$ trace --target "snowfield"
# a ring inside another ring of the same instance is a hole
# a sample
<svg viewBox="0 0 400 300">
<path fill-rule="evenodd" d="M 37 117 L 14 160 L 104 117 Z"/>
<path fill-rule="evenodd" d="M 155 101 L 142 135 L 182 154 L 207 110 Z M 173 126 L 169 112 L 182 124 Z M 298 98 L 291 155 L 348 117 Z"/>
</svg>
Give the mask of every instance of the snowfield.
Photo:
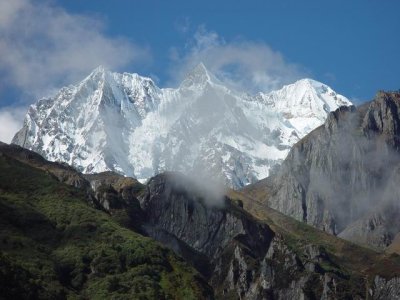
<svg viewBox="0 0 400 300">
<path fill-rule="evenodd" d="M 166 170 L 195 174 L 206 171 L 211 178 L 219 178 L 231 187 L 239 188 L 268 176 L 270 169 L 285 158 L 291 146 L 312 130 L 323 123 L 328 113 L 343 105 L 351 105 L 350 101 L 324 84 L 310 79 L 302 79 L 277 91 L 252 95 L 232 91 L 221 83 L 200 64 L 186 77 L 177 89 L 161 89 L 149 78 L 127 73 L 113 73 L 101 67 L 96 69 L 78 85 L 63 88 L 53 97 L 42 99 L 30 107 L 24 122 L 24 126 L 15 136 L 13 142 L 41 154 L 49 160 L 66 162 L 85 173 L 95 173 L 109 170 L 131 176 L 143 181 L 156 174 Z"/>
</svg>

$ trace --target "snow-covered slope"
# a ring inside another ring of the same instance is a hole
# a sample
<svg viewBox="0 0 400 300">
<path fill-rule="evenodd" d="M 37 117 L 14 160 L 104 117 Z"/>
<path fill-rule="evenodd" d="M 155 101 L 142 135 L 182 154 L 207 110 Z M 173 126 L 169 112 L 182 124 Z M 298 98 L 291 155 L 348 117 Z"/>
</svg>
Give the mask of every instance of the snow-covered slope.
<svg viewBox="0 0 400 300">
<path fill-rule="evenodd" d="M 328 112 L 342 105 L 351 104 L 346 98 L 335 93 L 331 88 L 314 80 L 304 79 L 267 94 L 262 93 L 252 96 L 231 91 L 221 84 L 201 63 L 189 74 L 177 89 L 159 89 L 151 79 L 128 73 L 121 74 L 109 72 L 100 66 L 78 85 L 63 88 L 54 97 L 42 99 L 30 107 L 24 122 L 24 126 L 15 136 L 13 142 L 41 154 L 50 160 L 67 162 L 85 173 L 91 173 L 111 170 L 143 180 L 165 170 L 182 171 L 188 173 L 198 173 L 206 170 L 209 175 L 221 178 L 232 187 L 238 188 L 267 176 L 271 168 L 285 158 L 291 146 L 313 129 L 324 122 Z"/>
</svg>

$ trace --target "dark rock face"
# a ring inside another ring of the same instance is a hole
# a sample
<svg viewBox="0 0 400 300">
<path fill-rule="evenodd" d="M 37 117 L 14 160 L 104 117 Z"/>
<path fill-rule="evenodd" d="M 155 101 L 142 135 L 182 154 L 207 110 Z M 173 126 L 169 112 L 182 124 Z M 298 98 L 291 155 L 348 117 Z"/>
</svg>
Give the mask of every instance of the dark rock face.
<svg viewBox="0 0 400 300">
<path fill-rule="evenodd" d="M 139 204 L 136 195 L 145 187 L 135 179 L 122 176 L 113 172 L 104 172 L 97 174 L 85 174 L 84 177 L 89 182 L 91 187 L 94 192 L 96 197 L 105 209 L 108 211 L 115 209 L 120 209 L 125 208 L 132 203 Z"/>
<path fill-rule="evenodd" d="M 193 260 L 193 255 L 197 255 L 208 262 L 199 270 L 208 278 L 212 285 L 221 289 L 221 294 L 235 294 L 242 297 L 253 293 L 256 299 L 263 289 L 258 282 L 260 267 L 256 267 L 264 258 L 275 235 L 273 231 L 265 224 L 258 223 L 253 218 L 238 207 L 232 205 L 227 198 L 222 206 L 211 206 L 199 195 L 190 190 L 191 183 L 181 175 L 175 174 L 163 174 L 152 178 L 147 185 L 147 191 L 139 199 L 146 216 L 145 228 L 150 236 L 165 243 L 189 260 Z M 162 236 L 169 235 L 169 241 Z M 189 253 L 187 249 L 192 249 Z"/>
<path fill-rule="evenodd" d="M 92 174 L 85 174 L 84 177 L 90 184 L 91 188 L 98 203 L 122 225 L 131 229 L 137 232 L 143 233 L 142 229 L 141 229 L 143 221 L 143 212 L 138 201 L 137 196 L 140 192 L 144 190 L 144 186 L 135 179 L 123 176 L 113 172 L 102 172 L 104 173 Z"/>
<path fill-rule="evenodd" d="M 211 205 L 197 193 L 193 191 L 192 183 L 181 175 L 173 174 L 161 174 L 150 180 L 144 193 L 139 196 L 140 204 L 145 216 L 144 229 L 149 236 L 167 245 L 191 263 L 208 281 L 214 289 L 217 298 L 226 299 L 338 299 L 345 298 L 362 300 L 365 296 L 365 288 L 368 284 L 359 276 L 352 279 L 357 285 L 350 281 L 348 275 L 342 273 L 332 261 L 330 255 L 322 248 L 312 245 L 303 245 L 304 249 L 295 249 L 288 245 L 288 241 L 280 234 L 271 229 L 267 224 L 258 221 L 242 209 L 240 201 L 232 201 L 226 197 L 224 204 L 219 206 Z M 387 285 L 382 285 L 384 290 L 388 290 Z M 338 271 L 327 271 L 330 267 Z"/>
<path fill-rule="evenodd" d="M 400 278 L 395 278 L 387 280 L 381 277 L 377 276 L 376 275 L 374 282 L 374 288 L 370 290 L 370 296 L 372 296 L 372 299 L 400 299 Z"/>
<path fill-rule="evenodd" d="M 399 151 L 400 139 L 400 118 L 399 103 L 400 93 L 389 93 L 379 92 L 375 100 L 371 104 L 367 112 L 364 117 L 362 124 L 362 127 L 365 133 L 370 137 L 374 134 L 382 136 L 387 144 Z"/>
<path fill-rule="evenodd" d="M 399 147 L 400 143 L 400 94 L 379 92 L 374 101 L 358 108 L 352 107 L 342 107 L 330 114 L 325 124 L 312 132 L 293 147 L 280 169 L 266 181 L 268 196 L 262 200 L 270 206 L 292 217 L 326 231 L 363 244 L 368 244 L 381 249 L 387 246 L 393 237 L 400 229 L 400 223 L 393 217 L 400 214 L 398 197 L 399 191 L 397 169 L 400 165 Z"/>
<path fill-rule="evenodd" d="M 192 193 L 190 189 L 191 183 L 181 175 L 175 174 L 173 175 L 160 175 L 151 179 L 147 186 L 147 191 L 140 199 L 142 209 L 145 211 L 147 224 L 169 232 L 198 251 L 210 257 L 214 257 L 220 255 L 224 248 L 235 239 L 250 249 L 259 256 L 264 255 L 273 236 L 272 230 L 266 225 L 256 223 L 253 218 L 233 206 L 226 200 L 223 207 L 213 207 L 206 204 L 204 199 L 197 195 Z"/>
</svg>

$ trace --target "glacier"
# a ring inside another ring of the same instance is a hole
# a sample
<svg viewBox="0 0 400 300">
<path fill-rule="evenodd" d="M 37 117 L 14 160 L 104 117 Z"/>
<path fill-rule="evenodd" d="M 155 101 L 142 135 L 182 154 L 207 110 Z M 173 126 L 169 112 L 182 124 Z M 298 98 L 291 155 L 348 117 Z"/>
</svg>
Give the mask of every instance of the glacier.
<svg viewBox="0 0 400 300">
<path fill-rule="evenodd" d="M 263 178 L 286 157 L 292 145 L 325 121 L 328 113 L 343 105 L 352 105 L 348 99 L 332 90 L 329 86 L 311 79 L 302 79 L 279 90 L 266 93 L 260 92 L 254 95 L 228 88 L 205 68 L 204 64 L 199 64 L 186 77 L 177 88 L 158 88 L 152 79 L 134 74 L 112 72 L 103 67 L 98 67 L 79 84 L 62 88 L 56 95 L 44 98 L 31 105 L 25 118 L 23 128 L 14 136 L 13 143 L 39 153 L 49 160 L 68 163 L 84 173 L 94 173 L 112 171 L 144 181 L 163 171 L 179 171 L 193 176 L 206 172 L 207 176 L 223 182 L 233 188 L 239 188 Z"/>
</svg>

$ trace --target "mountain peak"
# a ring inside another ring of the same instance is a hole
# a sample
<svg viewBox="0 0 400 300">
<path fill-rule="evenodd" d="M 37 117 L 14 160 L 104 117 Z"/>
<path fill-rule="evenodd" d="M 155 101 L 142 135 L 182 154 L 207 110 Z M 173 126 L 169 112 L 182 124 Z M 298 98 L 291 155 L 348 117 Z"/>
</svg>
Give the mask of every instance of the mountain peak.
<svg viewBox="0 0 400 300">
<path fill-rule="evenodd" d="M 205 65 L 201 62 L 198 64 L 189 72 L 187 74 L 181 85 L 181 87 L 202 86 L 207 82 L 211 81 L 211 76 Z"/>
<path fill-rule="evenodd" d="M 282 92 L 290 94 L 291 93 L 296 95 L 295 98 L 300 99 L 304 97 L 310 98 L 311 97 L 318 98 L 322 98 L 321 99 L 326 97 L 331 98 L 329 102 L 333 102 L 332 101 L 340 106 L 343 105 L 351 105 L 352 103 L 345 97 L 341 95 L 336 93 L 332 88 L 325 84 L 310 78 L 305 78 L 297 81 L 292 84 L 285 86 L 278 92 Z"/>
<path fill-rule="evenodd" d="M 310 78 L 304 78 L 299 80 L 298 80 L 292 84 L 288 85 L 289 87 L 292 86 L 296 89 L 299 90 L 307 91 L 308 90 L 314 90 L 320 93 L 323 93 L 330 89 L 330 87 L 325 84 Z"/>
<path fill-rule="evenodd" d="M 322 85 L 322 83 L 310 78 L 302 78 L 304 79 L 300 79 L 293 83 L 296 85 Z"/>
<path fill-rule="evenodd" d="M 104 78 L 106 75 L 111 73 L 105 66 L 101 65 L 100 65 L 94 69 L 93 70 L 85 79 L 84 82 L 91 79 L 97 79 Z"/>
<path fill-rule="evenodd" d="M 208 75 L 208 71 L 206 67 L 203 62 L 201 62 L 197 64 L 195 68 L 191 71 L 196 73 Z"/>
<path fill-rule="evenodd" d="M 106 67 L 102 65 L 100 65 L 94 69 L 91 73 L 91 74 L 106 73 L 108 71 Z"/>
<path fill-rule="evenodd" d="M 149 79 L 135 74 L 110 72 L 103 66 L 99 66 L 82 82 L 59 93 L 48 101 L 38 102 L 28 113 L 24 127 L 14 141 L 19 144 L 43 154 L 50 160 L 68 162 L 86 173 L 100 172 L 110 170 L 144 180 L 164 170 L 190 172 L 199 166 L 212 166 L 212 173 L 223 178 L 231 186 L 238 188 L 267 176 L 271 168 L 285 157 L 291 146 L 307 133 L 323 123 L 329 111 L 337 109 L 345 99 L 340 103 L 341 96 L 328 89 L 320 92 L 308 85 L 311 80 L 302 80 L 306 85 L 289 85 L 278 91 L 254 96 L 244 96 L 239 92 L 230 90 L 211 73 L 202 62 L 188 73 L 178 89 L 160 89 Z"/>
</svg>

